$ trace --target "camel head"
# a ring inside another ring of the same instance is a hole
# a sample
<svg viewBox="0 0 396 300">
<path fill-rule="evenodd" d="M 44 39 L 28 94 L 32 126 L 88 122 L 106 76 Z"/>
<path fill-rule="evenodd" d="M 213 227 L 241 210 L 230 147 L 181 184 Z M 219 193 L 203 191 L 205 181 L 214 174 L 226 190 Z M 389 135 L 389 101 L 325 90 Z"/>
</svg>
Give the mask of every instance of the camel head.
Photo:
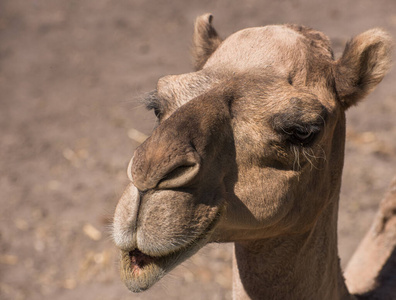
<svg viewBox="0 0 396 300">
<path fill-rule="evenodd" d="M 212 15 L 206 14 L 196 19 L 193 42 L 195 72 L 161 78 L 155 91 L 147 97 L 147 108 L 153 109 L 158 119 L 158 125 L 149 138 L 137 148 L 128 167 L 128 174 L 131 181 L 115 209 L 113 237 L 116 245 L 121 251 L 121 277 L 129 289 L 136 292 L 148 289 L 166 273 L 210 242 L 239 242 L 303 233 L 313 228 L 327 206 L 338 201 L 344 153 L 345 129 L 345 110 L 356 103 L 376 87 L 389 68 L 391 42 L 389 36 L 381 30 L 375 29 L 360 34 L 348 43 L 341 58 L 334 60 L 329 40 L 324 34 L 306 27 L 290 25 L 251 28 L 240 31 L 222 41 L 212 26 Z"/>
</svg>

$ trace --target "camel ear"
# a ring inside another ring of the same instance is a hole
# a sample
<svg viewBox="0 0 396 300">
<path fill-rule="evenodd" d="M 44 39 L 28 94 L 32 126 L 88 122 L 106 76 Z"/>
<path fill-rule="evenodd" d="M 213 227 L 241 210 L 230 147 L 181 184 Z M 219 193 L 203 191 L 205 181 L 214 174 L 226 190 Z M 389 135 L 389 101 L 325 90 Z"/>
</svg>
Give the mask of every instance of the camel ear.
<svg viewBox="0 0 396 300">
<path fill-rule="evenodd" d="M 335 81 L 336 85 L 336 89 L 340 100 L 345 109 L 357 104 L 359 100 L 370 93 L 381 81 L 390 68 L 391 64 L 392 40 L 389 34 L 380 29 L 371 29 L 355 37 L 348 42 L 341 58 L 336 63 Z"/>
<path fill-rule="evenodd" d="M 211 14 L 205 14 L 196 18 L 194 29 L 192 54 L 194 62 L 194 66 L 195 70 L 200 70 L 214 51 L 215 51 L 222 41 L 222 40 L 218 35 L 216 31 L 212 25 L 212 21 L 213 17 Z"/>
</svg>

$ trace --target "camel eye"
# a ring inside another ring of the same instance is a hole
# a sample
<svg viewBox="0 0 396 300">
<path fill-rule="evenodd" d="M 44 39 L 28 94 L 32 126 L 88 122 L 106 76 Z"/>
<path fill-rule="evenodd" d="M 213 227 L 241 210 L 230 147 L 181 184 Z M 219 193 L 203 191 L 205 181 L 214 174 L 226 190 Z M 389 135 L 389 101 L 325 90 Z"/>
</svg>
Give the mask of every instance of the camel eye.
<svg viewBox="0 0 396 300">
<path fill-rule="evenodd" d="M 321 113 L 316 113 L 309 111 L 306 112 L 297 106 L 292 108 L 291 110 L 280 113 L 274 115 L 271 121 L 271 125 L 283 140 L 293 145 L 307 147 L 313 144 L 320 137 L 325 125 L 326 115 L 326 111 L 322 111 Z"/>
<path fill-rule="evenodd" d="M 298 139 L 303 141 L 309 139 L 313 134 L 313 132 L 311 131 L 305 132 L 300 130 L 296 130 L 294 133 L 295 137 L 298 138 Z"/>
<path fill-rule="evenodd" d="M 143 102 L 145 105 L 147 110 L 153 110 L 155 115 L 159 120 L 161 116 L 162 116 L 164 107 L 162 102 L 163 102 L 158 95 L 157 89 L 145 95 Z"/>
<path fill-rule="evenodd" d="M 155 116 L 159 119 L 161 115 L 161 110 L 158 108 L 154 108 L 154 112 Z"/>
<path fill-rule="evenodd" d="M 308 145 L 309 144 L 314 140 L 316 136 L 319 131 L 319 128 L 306 128 L 308 129 L 295 128 L 290 136 L 291 142 L 297 144 L 304 146 Z"/>
</svg>

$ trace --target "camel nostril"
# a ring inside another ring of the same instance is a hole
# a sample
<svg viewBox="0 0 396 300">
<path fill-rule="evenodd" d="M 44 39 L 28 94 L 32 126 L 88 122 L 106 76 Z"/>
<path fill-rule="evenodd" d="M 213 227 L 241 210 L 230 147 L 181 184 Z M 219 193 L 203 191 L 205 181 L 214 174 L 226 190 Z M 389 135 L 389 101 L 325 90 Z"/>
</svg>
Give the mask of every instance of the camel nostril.
<svg viewBox="0 0 396 300">
<path fill-rule="evenodd" d="M 182 187 L 191 183 L 192 180 L 196 177 L 199 172 L 201 159 L 198 153 L 189 147 L 179 148 L 183 149 L 177 154 L 167 155 L 163 151 L 163 147 L 159 147 L 147 150 L 143 147 L 139 147 L 136 151 L 129 164 L 127 172 L 129 178 L 139 191 L 144 192 L 153 189 L 169 189 Z"/>
<path fill-rule="evenodd" d="M 157 187 L 163 189 L 176 188 L 188 185 L 197 175 L 201 166 L 197 163 L 193 164 L 186 164 L 180 165 L 176 167 L 171 171 L 166 174 L 159 182 Z"/>
</svg>

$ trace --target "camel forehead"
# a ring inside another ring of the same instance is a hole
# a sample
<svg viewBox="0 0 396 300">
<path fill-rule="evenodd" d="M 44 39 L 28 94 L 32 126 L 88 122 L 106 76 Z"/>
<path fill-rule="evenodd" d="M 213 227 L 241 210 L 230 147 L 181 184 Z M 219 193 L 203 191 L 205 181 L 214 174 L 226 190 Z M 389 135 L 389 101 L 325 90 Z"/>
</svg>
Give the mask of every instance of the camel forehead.
<svg viewBox="0 0 396 300">
<path fill-rule="evenodd" d="M 227 78 L 230 73 L 260 70 L 267 76 L 274 72 L 278 77 L 287 76 L 295 66 L 299 66 L 305 58 L 305 53 L 306 49 L 301 41 L 301 35 L 294 30 L 284 26 L 279 26 L 273 25 L 264 27 L 248 28 L 237 32 L 228 37 L 211 56 L 205 65 L 204 70 L 197 72 L 179 75 L 167 76 L 160 79 L 157 87 L 167 98 L 171 98 L 178 102 L 182 103 L 191 98 L 210 89 L 224 74 Z"/>
<path fill-rule="evenodd" d="M 239 31 L 227 38 L 211 56 L 205 65 L 205 68 L 215 68 L 220 66 L 237 71 L 242 71 L 254 69 L 271 69 L 279 75 L 285 72 L 289 72 L 300 64 L 305 61 L 306 54 L 308 50 L 303 41 L 303 36 L 296 31 L 285 26 L 271 25 L 273 26 L 250 28 Z"/>
</svg>

